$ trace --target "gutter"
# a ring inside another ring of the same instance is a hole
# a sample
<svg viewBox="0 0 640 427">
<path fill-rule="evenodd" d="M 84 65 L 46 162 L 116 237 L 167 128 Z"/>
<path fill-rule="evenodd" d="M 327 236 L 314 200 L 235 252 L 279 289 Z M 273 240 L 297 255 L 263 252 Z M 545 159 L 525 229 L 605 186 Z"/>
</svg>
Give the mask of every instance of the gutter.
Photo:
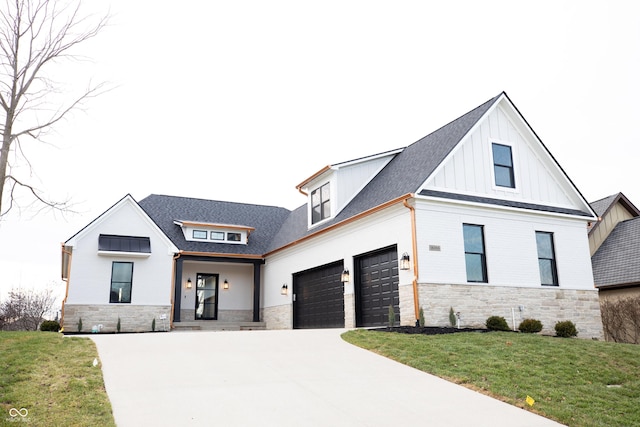
<svg viewBox="0 0 640 427">
<path fill-rule="evenodd" d="M 64 329 L 64 309 L 68 296 L 70 278 L 71 264 L 72 256 L 72 252 L 66 250 L 64 243 L 61 243 L 62 262 L 64 263 L 65 255 L 67 255 L 66 278 L 62 277 L 62 280 L 66 282 L 66 287 L 65 294 L 64 298 L 62 302 L 60 322 L 61 326 L 62 324 L 62 329 Z M 64 267 L 63 270 L 64 273 Z"/>
<path fill-rule="evenodd" d="M 415 196 L 411 195 L 403 200 L 403 205 L 410 210 L 411 222 L 412 250 L 413 267 L 414 275 L 412 283 L 413 287 L 414 305 L 415 316 L 417 325 L 419 321 L 419 304 L 418 285 L 417 281 L 419 276 L 418 271 L 418 251 L 416 227 L 416 222 L 415 207 L 410 205 L 408 201 Z"/>
</svg>

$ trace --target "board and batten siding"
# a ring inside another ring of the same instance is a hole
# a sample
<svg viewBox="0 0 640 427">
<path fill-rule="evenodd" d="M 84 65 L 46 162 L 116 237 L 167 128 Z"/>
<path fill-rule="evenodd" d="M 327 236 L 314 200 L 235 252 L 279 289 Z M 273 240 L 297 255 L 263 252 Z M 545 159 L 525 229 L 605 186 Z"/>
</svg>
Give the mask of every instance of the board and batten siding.
<svg viewBox="0 0 640 427">
<path fill-rule="evenodd" d="M 109 304 L 112 263 L 118 261 L 134 263 L 133 271 L 131 303 L 126 305 L 171 305 L 172 261 L 173 256 L 165 240 L 149 223 L 136 207 L 126 201 L 112 209 L 106 217 L 99 220 L 96 226 L 90 226 L 74 242 L 68 294 L 66 305 L 81 304 L 90 304 L 94 305 Z M 98 242 L 100 233 L 127 236 L 150 237 L 151 255 L 147 257 L 128 256 L 124 254 L 98 255 Z"/>
<path fill-rule="evenodd" d="M 616 203 L 602 219 L 598 226 L 589 236 L 590 253 L 592 257 L 595 253 L 617 225 L 619 223 L 626 220 L 634 218 L 634 216 L 625 208 L 620 203 Z"/>
<path fill-rule="evenodd" d="M 391 159 L 393 156 L 390 155 L 361 162 L 339 168 L 335 173 L 334 185 L 336 185 L 337 191 L 337 202 L 336 207 L 338 211 L 342 210 L 370 181 Z"/>
<path fill-rule="evenodd" d="M 559 284 L 559 289 L 594 289 L 585 221 L 549 215 L 488 208 L 477 206 L 463 206 L 450 203 L 417 199 L 416 211 L 420 283 L 445 284 L 467 284 L 463 234 L 463 223 L 484 226 L 485 250 L 489 285 L 517 287 L 541 287 L 535 233 L 535 231 L 553 232 Z M 481 283 L 471 284 L 479 286 L 487 285 Z"/>
<path fill-rule="evenodd" d="M 333 230 L 324 233 L 286 249 L 277 252 L 267 257 L 264 267 L 264 288 L 263 303 L 265 320 L 269 329 L 276 327 L 291 328 L 291 324 L 274 326 L 277 321 L 270 313 L 281 313 L 287 310 L 277 310 L 276 307 L 292 307 L 292 274 L 344 259 L 345 266 L 351 273 L 351 281 L 345 284 L 345 314 L 347 327 L 354 325 L 353 292 L 354 269 L 353 260 L 355 256 L 395 244 L 400 255 L 404 252 L 411 253 L 411 230 L 410 211 L 401 204 L 398 204 Z M 400 285 L 411 283 L 413 276 L 411 271 L 400 271 Z M 290 294 L 283 296 L 280 292 L 282 284 L 288 284 Z"/>
<path fill-rule="evenodd" d="M 424 188 L 434 190 L 477 195 L 488 197 L 565 207 L 573 207 L 584 204 L 576 196 L 568 181 L 559 170 L 539 143 L 525 127 L 510 118 L 506 112 L 498 106 L 462 141 L 433 177 L 428 180 Z M 492 142 L 511 146 L 513 159 L 516 189 L 497 187 L 494 183 L 492 153 Z"/>
</svg>

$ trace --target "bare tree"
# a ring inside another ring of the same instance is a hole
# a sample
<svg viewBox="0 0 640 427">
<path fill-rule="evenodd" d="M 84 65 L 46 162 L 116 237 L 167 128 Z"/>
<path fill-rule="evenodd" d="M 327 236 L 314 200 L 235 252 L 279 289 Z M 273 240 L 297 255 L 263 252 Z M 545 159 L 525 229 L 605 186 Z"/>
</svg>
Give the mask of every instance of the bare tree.
<svg viewBox="0 0 640 427">
<path fill-rule="evenodd" d="M 10 291 L 7 298 L 0 306 L 0 317 L 4 323 L 3 328 L 14 330 L 37 330 L 40 324 L 46 315 L 50 315 L 56 302 L 56 298 L 51 288 L 37 291 L 32 289 L 28 290 L 19 289 Z"/>
<path fill-rule="evenodd" d="M 17 205 L 17 193 L 22 190 L 27 192 L 31 199 L 44 207 L 63 210 L 68 207 L 68 201 L 55 201 L 47 199 L 28 179 L 16 176 L 12 171 L 18 168 L 11 168 L 18 159 L 23 160 L 31 171 L 31 165 L 22 146 L 27 141 L 43 141 L 43 137 L 72 110 L 81 106 L 83 102 L 104 91 L 104 84 L 92 85 L 71 99 L 60 100 L 58 95 L 64 92 L 61 84 L 51 77 L 55 65 L 62 60 L 78 59 L 74 51 L 78 45 L 96 36 L 107 25 L 107 17 L 80 16 L 80 1 L 69 3 L 58 0 L 0 0 L 0 112 L 4 114 L 4 121 L 0 113 L 0 131 L 2 135 L 2 145 L 0 149 L 0 218 Z"/>
</svg>

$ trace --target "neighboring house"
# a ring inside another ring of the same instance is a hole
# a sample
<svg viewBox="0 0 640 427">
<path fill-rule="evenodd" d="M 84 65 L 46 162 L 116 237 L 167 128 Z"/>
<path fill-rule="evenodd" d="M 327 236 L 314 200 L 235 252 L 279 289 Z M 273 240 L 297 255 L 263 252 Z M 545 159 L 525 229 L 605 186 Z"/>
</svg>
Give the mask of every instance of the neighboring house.
<svg viewBox="0 0 640 427">
<path fill-rule="evenodd" d="M 481 326 L 490 315 L 501 315 L 517 325 L 522 318 L 539 318 L 550 332 L 558 320 L 573 320 L 582 337 L 602 337 L 598 292 L 594 289 L 586 227 L 597 219 L 592 209 L 507 96 L 504 92 L 410 146 L 324 167 L 297 186 L 309 201 L 294 211 L 276 207 L 154 195 L 137 202 L 127 196 L 64 244 L 63 277 L 68 281 L 63 320 L 67 331 L 82 317 L 84 324 L 100 323 L 112 331 L 115 318 L 127 316 L 128 330 L 149 330 L 153 313 L 169 314 L 175 326 L 198 319 L 225 322 L 263 321 L 267 328 L 302 328 L 386 326 L 391 305 L 401 325 L 415 325 L 422 307 L 427 325 L 448 325 L 450 307 L 460 314 L 462 326 Z M 135 225 L 128 217 L 131 210 L 139 221 Z"/>
<path fill-rule="evenodd" d="M 595 286 L 599 289 L 601 302 L 614 301 L 631 297 L 640 297 L 640 229 L 640 212 L 621 192 L 592 203 L 592 207 L 600 219 L 589 231 L 589 237 Z M 603 316 L 613 330 L 605 335 L 608 340 L 613 339 L 612 333 L 618 337 L 626 335 L 614 329 L 623 327 L 614 319 L 619 315 L 615 313 L 605 313 L 603 304 Z M 625 321 L 629 328 L 637 328 L 633 321 Z M 640 313 L 637 309 L 636 315 L 632 315 L 636 324 L 640 319 L 634 317 Z M 637 331 L 626 336 L 637 336 Z"/>
</svg>

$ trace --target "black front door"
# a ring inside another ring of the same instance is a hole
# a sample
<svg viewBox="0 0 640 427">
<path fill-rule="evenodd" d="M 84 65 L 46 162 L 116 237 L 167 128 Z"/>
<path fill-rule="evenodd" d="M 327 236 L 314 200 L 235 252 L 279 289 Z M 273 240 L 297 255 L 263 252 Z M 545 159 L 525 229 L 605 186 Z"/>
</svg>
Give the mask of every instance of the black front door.
<svg viewBox="0 0 640 427">
<path fill-rule="evenodd" d="M 198 320 L 217 320 L 218 298 L 218 274 L 205 274 L 197 273 L 196 286 L 195 319 Z"/>
</svg>

